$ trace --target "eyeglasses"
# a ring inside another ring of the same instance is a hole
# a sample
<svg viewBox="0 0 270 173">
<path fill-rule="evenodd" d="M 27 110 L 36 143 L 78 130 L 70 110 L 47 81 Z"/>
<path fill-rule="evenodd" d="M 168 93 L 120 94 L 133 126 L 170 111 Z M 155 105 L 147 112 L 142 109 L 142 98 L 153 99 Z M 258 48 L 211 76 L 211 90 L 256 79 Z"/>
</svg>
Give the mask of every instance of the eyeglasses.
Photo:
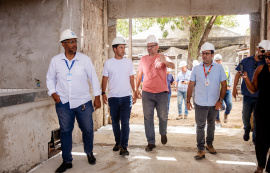
<svg viewBox="0 0 270 173">
<path fill-rule="evenodd" d="M 269 59 L 270 61 L 270 56 L 265 56 L 265 59 Z"/>
<path fill-rule="evenodd" d="M 265 49 L 259 49 L 261 53 L 265 53 L 266 52 Z"/>
<path fill-rule="evenodd" d="M 72 44 L 73 43 L 77 44 L 77 40 L 73 41 L 75 40 L 69 40 L 71 41 L 66 41 L 62 43 L 68 43 Z"/>
<path fill-rule="evenodd" d="M 147 50 L 148 48 L 152 48 L 158 45 L 150 45 L 152 46 L 147 46 Z"/>
<path fill-rule="evenodd" d="M 205 53 L 201 53 L 201 55 L 208 55 L 212 54 L 207 52 Z"/>
</svg>

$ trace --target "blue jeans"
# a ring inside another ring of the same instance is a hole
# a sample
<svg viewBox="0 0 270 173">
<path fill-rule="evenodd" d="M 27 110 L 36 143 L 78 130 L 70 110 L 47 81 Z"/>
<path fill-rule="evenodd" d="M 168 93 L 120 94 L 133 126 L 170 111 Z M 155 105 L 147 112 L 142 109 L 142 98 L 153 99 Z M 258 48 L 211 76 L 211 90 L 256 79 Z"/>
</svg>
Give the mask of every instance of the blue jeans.
<svg viewBox="0 0 270 173">
<path fill-rule="evenodd" d="M 169 113 L 169 107 L 170 103 L 171 95 L 172 94 L 168 93 L 168 115 Z"/>
<path fill-rule="evenodd" d="M 167 133 L 167 121 L 168 115 L 167 110 L 168 98 L 168 94 L 167 92 L 155 93 L 151 93 L 143 91 L 142 94 L 142 99 L 144 118 L 145 132 L 148 143 L 149 144 L 155 144 L 155 137 L 154 118 L 154 110 L 156 107 L 157 113 L 157 115 L 159 119 L 159 131 L 160 135 L 166 135 Z"/>
<path fill-rule="evenodd" d="M 115 142 L 119 144 L 123 147 L 127 147 L 128 146 L 129 134 L 130 130 L 129 126 L 129 122 L 132 105 L 132 98 L 131 96 L 127 96 L 125 97 L 112 97 L 108 99 L 108 101 L 110 108 L 110 112 L 112 121 L 112 125 L 115 138 Z M 120 129 L 120 124 L 119 122 L 121 119 L 121 127 Z"/>
<path fill-rule="evenodd" d="M 250 132 L 251 128 L 250 121 L 251 115 L 256 105 L 257 99 L 257 97 L 253 97 L 247 96 L 244 95 L 243 97 L 243 101 L 242 118 L 244 126 L 244 130 L 247 132 Z M 255 129 L 256 129 L 255 120 L 255 116 L 253 116 L 253 125 L 254 123 L 253 133 L 252 138 L 253 136 L 253 143 L 255 143 L 256 134 Z"/>
<path fill-rule="evenodd" d="M 226 93 L 225 98 L 224 96 L 224 101 L 226 105 L 225 114 L 228 114 L 226 115 L 230 114 L 230 112 L 232 108 L 232 97 L 231 90 L 227 90 Z M 219 119 L 219 112 L 218 110 L 218 114 L 216 119 Z"/>
<path fill-rule="evenodd" d="M 72 149 L 72 132 L 74 127 L 75 117 L 76 117 L 80 130 L 81 128 L 84 146 L 84 151 L 86 154 L 90 154 L 92 152 L 93 148 L 93 139 L 94 135 L 93 130 L 93 123 L 92 114 L 94 110 L 93 108 L 92 101 L 88 101 L 90 102 L 85 103 L 85 108 L 86 109 L 82 110 L 82 105 L 76 108 L 70 109 L 69 101 L 68 103 L 62 104 L 62 102 L 57 103 L 55 104 L 56 110 L 58 116 L 60 127 L 60 136 L 62 152 L 62 157 L 64 161 L 68 162 L 72 162 L 72 157 L 71 153 Z"/>
<path fill-rule="evenodd" d="M 184 99 L 185 109 L 184 115 L 188 116 L 186 115 L 188 115 L 188 110 L 186 105 L 187 91 L 179 91 L 178 89 L 177 93 L 177 97 L 178 111 L 178 115 L 182 115 L 182 104 Z"/>
</svg>

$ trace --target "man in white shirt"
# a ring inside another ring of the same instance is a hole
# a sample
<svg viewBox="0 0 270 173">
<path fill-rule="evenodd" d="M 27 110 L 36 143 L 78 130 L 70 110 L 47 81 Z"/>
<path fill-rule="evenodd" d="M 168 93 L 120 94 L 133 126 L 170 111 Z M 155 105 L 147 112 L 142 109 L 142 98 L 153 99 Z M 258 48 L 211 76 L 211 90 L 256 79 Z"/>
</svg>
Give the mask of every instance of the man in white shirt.
<svg viewBox="0 0 270 173">
<path fill-rule="evenodd" d="M 93 148 L 93 122 L 92 115 L 93 111 L 101 107 L 100 96 L 101 91 L 99 81 L 95 69 L 91 60 L 88 56 L 77 52 L 77 37 L 75 33 L 69 29 L 67 29 L 60 34 L 60 41 L 65 50 L 65 52 L 55 56 L 51 60 L 47 75 L 47 81 L 48 94 L 55 100 L 56 110 L 58 116 L 60 127 L 62 154 L 63 162 L 55 172 L 64 172 L 68 169 L 72 168 L 72 161 L 73 159 L 71 154 L 72 146 L 72 133 L 74 126 L 75 116 L 82 132 L 84 145 L 84 151 L 87 155 L 89 164 L 93 165 L 97 162 L 92 152 Z M 93 95 L 95 96 L 94 105 L 94 109 L 93 107 L 89 90 L 88 78 L 93 88 Z"/>
<path fill-rule="evenodd" d="M 112 122 L 112 125 L 116 143 L 114 147 L 113 146 L 113 151 L 120 151 L 120 155 L 124 156 L 129 155 L 129 151 L 127 150 L 129 135 L 129 122 L 132 105 L 136 102 L 136 98 L 134 80 L 134 70 L 132 61 L 124 57 L 125 53 L 125 49 L 126 41 L 121 37 L 117 37 L 113 40 L 112 45 L 113 50 L 116 56 L 106 61 L 104 67 L 103 71 L 102 88 L 102 97 L 105 104 L 109 103 Z M 107 82 L 109 82 L 109 86 L 108 100 L 105 93 L 107 85 Z M 132 90 L 134 95 L 132 101 Z M 121 129 L 119 122 L 121 119 Z"/>
</svg>

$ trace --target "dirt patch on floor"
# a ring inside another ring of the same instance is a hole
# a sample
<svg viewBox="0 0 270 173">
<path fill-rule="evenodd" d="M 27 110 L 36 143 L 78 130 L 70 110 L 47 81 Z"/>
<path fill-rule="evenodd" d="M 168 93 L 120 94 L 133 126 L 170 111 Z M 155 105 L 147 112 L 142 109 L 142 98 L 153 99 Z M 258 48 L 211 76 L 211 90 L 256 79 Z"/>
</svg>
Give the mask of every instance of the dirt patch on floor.
<svg viewBox="0 0 270 173">
<path fill-rule="evenodd" d="M 188 126 L 190 127 L 195 125 L 195 111 L 194 109 L 190 111 L 189 112 L 188 119 L 175 120 L 178 115 L 177 101 L 177 97 L 173 96 L 171 99 L 169 114 L 168 119 L 168 126 Z M 223 122 L 224 116 L 224 112 L 226 111 L 220 111 L 220 118 L 222 123 L 222 127 L 227 128 L 241 128 L 243 127 L 242 118 L 242 101 L 234 101 L 236 99 L 233 99 L 233 105 L 230 115 L 228 117 L 228 122 L 226 123 Z M 132 124 L 143 124 L 143 115 L 142 100 L 138 99 L 135 105 L 133 105 L 131 113 L 131 117 L 130 122 Z M 155 114 L 154 121 L 155 125 L 158 125 L 158 120 L 157 115 L 155 110 Z M 182 110 L 184 110 L 184 104 L 181 106 L 183 106 Z"/>
</svg>

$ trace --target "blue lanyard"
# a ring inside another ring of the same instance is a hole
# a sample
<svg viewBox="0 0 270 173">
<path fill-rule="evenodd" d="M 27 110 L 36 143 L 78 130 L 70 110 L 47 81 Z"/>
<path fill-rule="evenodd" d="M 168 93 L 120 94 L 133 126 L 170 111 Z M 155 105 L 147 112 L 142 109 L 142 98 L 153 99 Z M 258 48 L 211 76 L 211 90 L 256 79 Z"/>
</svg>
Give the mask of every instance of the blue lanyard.
<svg viewBox="0 0 270 173">
<path fill-rule="evenodd" d="M 75 61 L 76 60 L 73 60 L 71 65 L 70 68 L 66 59 L 64 59 L 69 70 L 69 74 L 71 69 L 72 68 Z"/>
</svg>

